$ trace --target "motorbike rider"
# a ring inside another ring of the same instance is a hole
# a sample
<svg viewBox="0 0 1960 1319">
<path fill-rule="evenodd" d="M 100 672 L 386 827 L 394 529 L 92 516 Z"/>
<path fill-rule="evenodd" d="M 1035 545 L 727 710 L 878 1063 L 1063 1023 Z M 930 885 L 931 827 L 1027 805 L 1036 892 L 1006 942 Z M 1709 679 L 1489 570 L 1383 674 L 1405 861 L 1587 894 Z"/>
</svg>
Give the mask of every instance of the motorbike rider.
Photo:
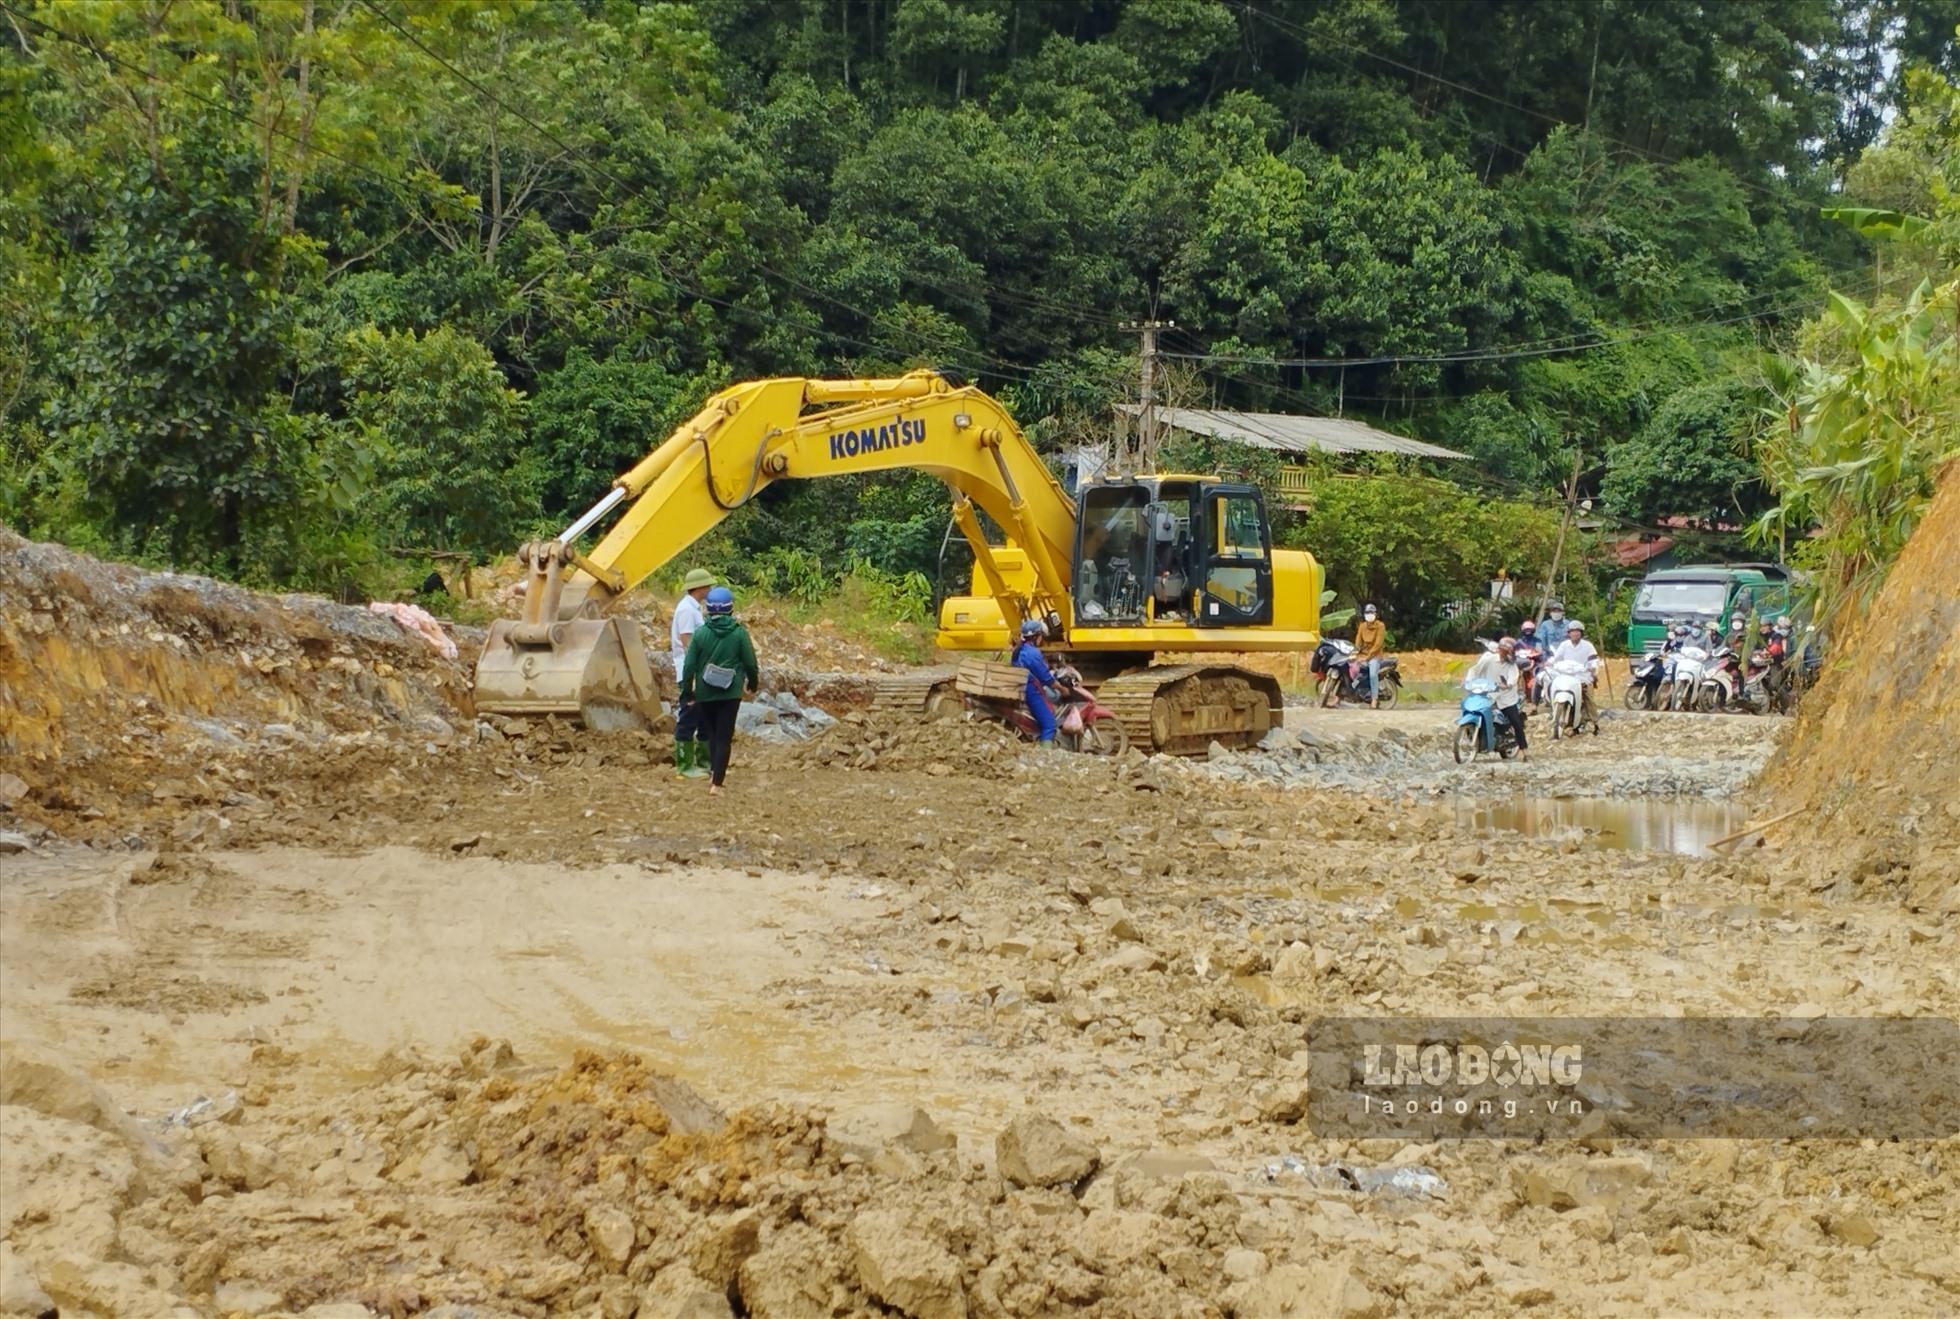
<svg viewBox="0 0 1960 1319">
<path fill-rule="evenodd" d="M 1748 619 L 1739 612 L 1731 616 L 1725 644 L 1739 655 L 1746 656 L 1750 648 L 1748 644 Z"/>
<path fill-rule="evenodd" d="M 1524 695 L 1535 702 L 1533 670 L 1533 658 L 1542 658 L 1544 653 L 1538 634 L 1536 621 L 1528 617 L 1522 621 L 1516 643 L 1516 647 Z"/>
<path fill-rule="evenodd" d="M 1554 598 L 1549 602 L 1547 616 L 1539 621 L 1536 629 L 1537 635 L 1544 646 L 1556 646 L 1567 633 L 1567 621 L 1562 601 Z"/>
<path fill-rule="evenodd" d="M 1476 679 L 1486 679 L 1497 685 L 1492 697 L 1493 713 L 1500 722 L 1510 725 L 1514 733 L 1520 760 L 1529 760 L 1525 728 L 1526 714 L 1522 701 L 1519 672 L 1515 659 L 1516 641 L 1508 636 L 1499 639 L 1495 650 L 1488 651 L 1475 662 L 1465 674 L 1464 685 Z"/>
<path fill-rule="evenodd" d="M 1663 669 L 1663 680 L 1670 685 L 1674 682 L 1676 667 L 1675 653 L 1683 646 L 1691 642 L 1694 635 L 1692 628 L 1684 621 L 1677 620 L 1669 626 L 1661 649 Z"/>
<path fill-rule="evenodd" d="M 1385 647 L 1385 623 L 1379 619 L 1376 605 L 1370 602 L 1364 605 L 1362 621 L 1356 625 L 1354 633 L 1355 652 L 1352 658 L 1353 665 L 1365 667 L 1368 675 L 1369 708 L 1379 708 L 1379 674 Z"/>
<path fill-rule="evenodd" d="M 1047 694 L 1047 688 L 1056 684 L 1056 679 L 1041 653 L 1038 643 L 1044 629 L 1039 619 L 1027 618 L 1020 625 L 1020 641 L 1013 654 L 1012 663 L 1028 671 L 1023 698 L 1038 729 L 1038 744 L 1055 745 L 1058 725 Z"/>
<path fill-rule="evenodd" d="M 1553 652 L 1551 658 L 1552 663 L 1568 660 L 1584 663 L 1587 667 L 1588 677 L 1582 688 L 1582 707 L 1579 718 L 1581 722 L 1597 722 L 1592 690 L 1597 681 L 1600 661 L 1596 648 L 1584 637 L 1584 624 L 1575 618 L 1567 623 L 1566 639 Z"/>
</svg>

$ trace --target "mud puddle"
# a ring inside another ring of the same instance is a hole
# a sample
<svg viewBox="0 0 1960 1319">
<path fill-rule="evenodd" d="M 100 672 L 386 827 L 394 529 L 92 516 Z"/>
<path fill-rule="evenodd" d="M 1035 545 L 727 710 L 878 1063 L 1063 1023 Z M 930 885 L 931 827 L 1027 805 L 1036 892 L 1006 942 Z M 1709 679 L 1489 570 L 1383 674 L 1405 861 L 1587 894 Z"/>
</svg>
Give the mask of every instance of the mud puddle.
<svg viewBox="0 0 1960 1319">
<path fill-rule="evenodd" d="M 1483 835 L 1514 834 L 1543 841 L 1573 840 L 1597 849 L 1713 856 L 1709 846 L 1748 822 L 1745 810 L 1732 803 L 1687 797 L 1632 799 L 1600 798 L 1554 798 L 1520 795 L 1492 800 L 1460 801 L 1457 807 L 1458 827 Z"/>
</svg>

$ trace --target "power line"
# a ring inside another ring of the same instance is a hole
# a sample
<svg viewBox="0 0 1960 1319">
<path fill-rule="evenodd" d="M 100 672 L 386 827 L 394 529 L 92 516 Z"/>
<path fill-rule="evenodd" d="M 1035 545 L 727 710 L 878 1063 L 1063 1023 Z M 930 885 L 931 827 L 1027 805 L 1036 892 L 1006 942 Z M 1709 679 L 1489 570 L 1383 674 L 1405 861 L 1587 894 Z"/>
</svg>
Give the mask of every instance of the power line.
<svg viewBox="0 0 1960 1319">
<path fill-rule="evenodd" d="M 1452 364 L 1512 360 L 1586 352 L 1623 345 L 1679 331 L 1722 326 L 1774 316 L 1816 304 L 1823 299 L 1814 296 L 1778 306 L 1720 318 L 1695 318 L 1683 321 L 1657 324 L 1627 334 L 1604 336 L 1588 342 L 1551 342 L 1538 345 L 1436 354 L 1392 355 L 1352 358 L 1300 358 L 1282 359 L 1229 354 L 1164 352 L 1159 355 L 1171 359 L 1293 369 L 1320 369 L 1387 365 Z M 1728 305 L 1744 305 L 1776 294 L 1771 293 Z"/>
</svg>

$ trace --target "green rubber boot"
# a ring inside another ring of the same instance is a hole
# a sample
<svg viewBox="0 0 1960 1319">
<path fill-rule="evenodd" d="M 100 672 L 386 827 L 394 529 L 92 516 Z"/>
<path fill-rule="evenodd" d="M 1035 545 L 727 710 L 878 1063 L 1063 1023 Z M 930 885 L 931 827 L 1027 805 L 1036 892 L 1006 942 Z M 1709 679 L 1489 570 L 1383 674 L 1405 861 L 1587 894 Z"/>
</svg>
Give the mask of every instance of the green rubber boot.
<svg viewBox="0 0 1960 1319">
<path fill-rule="evenodd" d="M 688 762 L 682 773 L 685 778 L 697 779 L 709 776 L 710 772 L 708 765 L 708 748 L 706 742 L 695 740 L 686 744 L 688 748 Z"/>
<path fill-rule="evenodd" d="M 676 740 L 674 744 L 674 762 L 677 778 L 686 778 L 693 762 L 693 742 Z"/>
</svg>

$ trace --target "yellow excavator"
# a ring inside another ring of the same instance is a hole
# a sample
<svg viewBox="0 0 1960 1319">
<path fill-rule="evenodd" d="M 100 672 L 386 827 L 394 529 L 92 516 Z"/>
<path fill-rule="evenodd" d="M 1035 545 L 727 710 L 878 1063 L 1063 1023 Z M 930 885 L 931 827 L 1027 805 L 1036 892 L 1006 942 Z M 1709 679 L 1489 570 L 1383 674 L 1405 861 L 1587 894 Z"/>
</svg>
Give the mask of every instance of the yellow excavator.
<svg viewBox="0 0 1960 1319">
<path fill-rule="evenodd" d="M 1103 704 L 1117 711 L 1132 746 L 1184 755 L 1256 742 L 1278 721 L 1282 694 L 1276 677 L 1228 664 L 1152 665 L 1156 655 L 1207 651 L 1304 652 L 1318 644 L 1321 572 L 1309 553 L 1275 549 L 1259 488 L 1203 475 L 1157 475 L 1094 481 L 1071 499 L 997 400 L 926 370 L 894 378 L 847 380 L 779 378 L 737 384 L 721 392 L 615 483 L 607 495 L 554 539 L 528 543 L 518 552 L 528 574 L 522 616 L 493 624 L 475 672 L 476 708 L 489 713 L 570 715 L 597 729 L 642 726 L 661 711 L 659 689 L 637 626 L 606 609 L 773 482 L 900 469 L 930 471 L 953 488 L 953 517 L 974 554 L 970 593 L 943 601 L 936 644 L 953 652 L 1001 653 L 1029 617 L 1044 624 L 1044 644 L 1065 653 Z M 934 714 L 958 700 L 953 670 L 935 669 L 887 678 L 875 688 L 874 710 Z M 623 505 L 618 520 L 588 555 L 576 548 L 583 535 Z M 990 544 L 975 506 L 1004 533 L 1005 544 Z"/>
</svg>

